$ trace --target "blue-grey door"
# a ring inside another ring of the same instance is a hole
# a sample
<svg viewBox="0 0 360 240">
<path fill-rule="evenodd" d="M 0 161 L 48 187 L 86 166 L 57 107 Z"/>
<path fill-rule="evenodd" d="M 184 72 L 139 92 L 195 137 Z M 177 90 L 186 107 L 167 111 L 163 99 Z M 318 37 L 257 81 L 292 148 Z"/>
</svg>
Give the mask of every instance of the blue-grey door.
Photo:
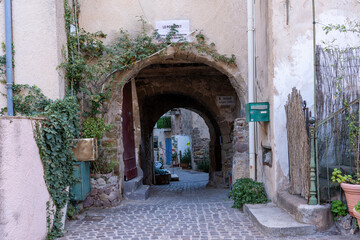
<svg viewBox="0 0 360 240">
<path fill-rule="evenodd" d="M 167 138 L 165 139 L 166 147 L 166 163 L 167 165 L 171 165 L 171 149 L 172 151 L 171 146 L 171 138 Z"/>
</svg>

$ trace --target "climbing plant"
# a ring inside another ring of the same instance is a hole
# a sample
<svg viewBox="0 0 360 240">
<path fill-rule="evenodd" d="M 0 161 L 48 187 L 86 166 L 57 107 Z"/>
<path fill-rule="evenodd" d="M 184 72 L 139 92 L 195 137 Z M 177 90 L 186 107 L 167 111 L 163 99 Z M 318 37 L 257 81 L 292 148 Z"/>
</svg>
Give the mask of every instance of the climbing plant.
<svg viewBox="0 0 360 240">
<path fill-rule="evenodd" d="M 163 38 L 156 30 L 149 34 L 147 22 L 141 17 L 138 19 L 142 26 L 140 33 L 135 36 L 131 36 L 126 30 L 120 30 L 118 37 L 111 44 L 105 45 L 103 41 L 107 36 L 101 32 L 91 33 L 79 28 L 78 19 L 80 8 L 78 1 L 74 0 L 72 6 L 65 0 L 65 17 L 68 43 L 66 51 L 64 52 L 66 60 L 59 67 L 65 70 L 65 76 L 67 80 L 69 89 L 78 93 L 82 101 L 85 100 L 87 107 L 84 111 L 83 115 L 88 116 L 93 116 L 104 113 L 102 109 L 103 105 L 110 97 L 113 89 L 122 85 L 122 82 L 115 85 L 111 77 L 115 72 L 128 70 L 139 62 L 157 54 L 161 55 L 166 53 L 166 51 L 171 45 L 177 51 L 181 52 L 192 51 L 210 56 L 216 61 L 224 62 L 228 64 L 235 64 L 235 55 L 229 56 L 218 54 L 214 43 L 207 44 L 205 35 L 200 32 L 196 34 L 194 42 L 189 42 L 182 38 L 177 42 L 171 41 L 177 33 L 175 25 L 171 27 L 170 32 Z"/>
<path fill-rule="evenodd" d="M 62 99 L 54 101 L 46 97 L 38 87 L 26 85 L 14 84 L 13 87 L 14 95 L 13 99 L 14 103 L 14 114 L 35 117 L 41 117 L 42 120 L 36 121 L 35 128 L 35 139 L 39 148 L 39 152 L 44 168 L 44 177 L 47 188 L 53 202 L 47 202 L 47 220 L 48 232 L 47 239 L 54 239 L 62 235 L 62 210 L 69 199 L 68 188 L 73 182 L 73 162 L 76 160 L 71 149 L 73 140 L 79 137 L 80 130 L 79 123 L 79 108 L 76 97 L 69 95 Z"/>
</svg>

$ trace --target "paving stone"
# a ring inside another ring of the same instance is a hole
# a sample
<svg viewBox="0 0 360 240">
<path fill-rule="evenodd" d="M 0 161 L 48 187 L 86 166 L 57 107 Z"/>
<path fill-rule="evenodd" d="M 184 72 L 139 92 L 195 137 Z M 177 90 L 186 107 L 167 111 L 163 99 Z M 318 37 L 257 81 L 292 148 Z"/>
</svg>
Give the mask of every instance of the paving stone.
<svg viewBox="0 0 360 240">
<path fill-rule="evenodd" d="M 231 208 L 233 202 L 228 199 L 228 189 L 207 188 L 208 174 L 189 170 L 174 169 L 170 168 L 170 172 L 179 175 L 179 181 L 172 182 L 168 185 L 156 185 L 150 187 L 150 197 L 146 200 L 123 200 L 119 206 L 106 209 L 91 209 L 82 214 L 77 221 L 68 221 L 65 227 L 67 231 L 61 240 L 79 239 L 83 240 L 92 239 L 137 239 L 164 240 L 173 239 L 180 240 L 188 239 L 192 240 L 197 239 L 222 239 L 243 240 L 247 239 L 258 240 L 278 239 L 263 235 L 253 224 L 244 213 L 236 209 Z M 281 238 L 281 240 L 338 240 L 345 239 L 350 240 L 353 236 L 344 236 L 335 231 L 329 231 L 308 236 Z M 97 216 L 98 221 L 84 221 L 85 216 Z M 357 235 L 352 239 L 358 239 Z"/>
</svg>

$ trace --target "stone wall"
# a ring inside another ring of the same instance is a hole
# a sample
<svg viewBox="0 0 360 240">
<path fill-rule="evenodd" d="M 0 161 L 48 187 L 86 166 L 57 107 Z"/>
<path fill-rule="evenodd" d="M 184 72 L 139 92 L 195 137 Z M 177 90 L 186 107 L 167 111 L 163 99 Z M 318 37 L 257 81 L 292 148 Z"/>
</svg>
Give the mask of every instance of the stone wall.
<svg viewBox="0 0 360 240">
<path fill-rule="evenodd" d="M 95 177 L 91 177 L 91 191 L 88 197 L 84 200 L 83 205 L 84 208 L 106 208 L 115 206 L 119 204 L 121 199 L 119 187 L 118 177 L 110 175 L 102 175 Z"/>
<path fill-rule="evenodd" d="M 192 130 L 191 134 L 192 144 L 192 150 L 194 162 L 196 165 L 202 160 L 206 158 L 209 159 L 209 147 L 210 139 L 208 138 L 201 138 L 200 134 L 200 130 L 196 127 Z"/>
<path fill-rule="evenodd" d="M 233 183 L 237 180 L 235 179 L 244 178 L 248 178 L 249 176 L 249 165 L 248 142 L 248 124 L 244 119 L 240 118 L 239 118 L 235 120 L 234 130 L 233 133 L 234 134 L 233 141 L 233 149 L 234 153 L 233 157 L 232 174 L 232 181 Z"/>
</svg>

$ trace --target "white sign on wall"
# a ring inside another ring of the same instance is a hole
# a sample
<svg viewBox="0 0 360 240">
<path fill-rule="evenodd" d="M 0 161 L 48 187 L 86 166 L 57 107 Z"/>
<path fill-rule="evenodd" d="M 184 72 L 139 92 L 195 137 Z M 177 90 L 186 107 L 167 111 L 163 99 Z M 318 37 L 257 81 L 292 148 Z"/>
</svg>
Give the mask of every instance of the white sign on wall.
<svg viewBox="0 0 360 240">
<path fill-rule="evenodd" d="M 165 38 L 168 33 L 169 33 L 172 26 L 175 25 L 175 29 L 179 32 L 170 40 L 173 42 L 177 42 L 182 39 L 189 41 L 190 27 L 190 25 L 189 20 L 167 20 L 163 21 L 156 21 L 155 26 L 155 27 L 162 38 Z"/>
</svg>

